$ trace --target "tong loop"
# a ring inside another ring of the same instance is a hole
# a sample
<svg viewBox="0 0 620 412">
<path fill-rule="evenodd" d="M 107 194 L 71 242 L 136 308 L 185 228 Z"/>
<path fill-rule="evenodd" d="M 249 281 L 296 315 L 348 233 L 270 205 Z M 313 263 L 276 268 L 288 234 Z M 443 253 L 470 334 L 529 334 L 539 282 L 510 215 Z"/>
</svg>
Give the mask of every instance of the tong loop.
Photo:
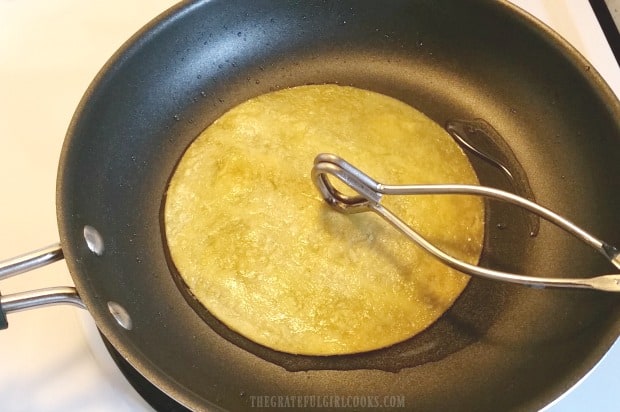
<svg viewBox="0 0 620 412">
<path fill-rule="evenodd" d="M 436 247 L 381 204 L 382 196 L 388 195 L 460 194 L 465 195 L 476 195 L 505 201 L 530 211 L 561 228 L 601 253 L 617 268 L 620 269 L 620 250 L 598 239 L 567 219 L 538 204 L 509 192 L 485 186 L 454 184 L 430 185 L 386 185 L 376 181 L 343 159 L 333 154 L 320 154 L 315 158 L 312 173 L 312 180 L 326 202 L 337 211 L 348 214 L 371 211 L 375 212 L 425 250 L 449 266 L 466 274 L 542 288 L 547 287 L 576 288 L 594 289 L 612 292 L 620 292 L 620 274 L 612 274 L 586 278 L 553 278 L 521 275 L 498 271 L 470 264 L 455 258 Z M 347 195 L 336 189 L 329 179 L 329 175 L 334 176 L 354 191 L 356 195 Z"/>
</svg>

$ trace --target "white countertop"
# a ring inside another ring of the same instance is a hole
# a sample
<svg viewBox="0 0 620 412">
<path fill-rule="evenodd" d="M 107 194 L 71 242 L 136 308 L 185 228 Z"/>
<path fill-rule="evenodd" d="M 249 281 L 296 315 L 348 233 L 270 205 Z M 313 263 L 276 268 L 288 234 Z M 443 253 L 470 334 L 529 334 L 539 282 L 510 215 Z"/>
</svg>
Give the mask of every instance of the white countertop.
<svg viewBox="0 0 620 412">
<path fill-rule="evenodd" d="M 152 18 L 173 4 L 173 0 L 112 0 L 102 1 L 56 0 L 0 0 L 0 181 L 2 185 L 2 200 L 0 204 L 0 260 L 55 242 L 58 238 L 55 211 L 55 184 L 58 159 L 65 132 L 80 98 L 99 69 L 124 41 Z M 87 312 L 74 308 L 61 306 L 9 315 L 10 329 L 0 332 L 0 409 L 4 411 L 137 411 L 150 409 L 125 382 L 118 370 L 111 366 L 100 344 L 93 347 L 94 325 Z M 559 32 L 587 57 L 620 96 L 620 71 L 586 0 L 513 0 L 517 4 L 530 11 Z M 590 410 L 614 412 L 620 408 L 620 400 L 610 388 L 620 388 L 620 344 L 616 344 L 603 362 L 574 390 L 548 410 L 555 412 Z M 64 263 L 60 262 L 39 270 L 0 282 L 0 289 L 5 294 L 34 288 L 73 284 Z"/>
</svg>

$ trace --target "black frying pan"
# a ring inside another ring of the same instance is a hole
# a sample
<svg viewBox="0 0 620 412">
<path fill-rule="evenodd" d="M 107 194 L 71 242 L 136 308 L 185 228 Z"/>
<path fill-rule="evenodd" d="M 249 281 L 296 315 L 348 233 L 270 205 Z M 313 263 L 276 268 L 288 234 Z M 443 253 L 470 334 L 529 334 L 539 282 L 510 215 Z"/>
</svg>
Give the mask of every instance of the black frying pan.
<svg viewBox="0 0 620 412">
<path fill-rule="evenodd" d="M 593 366 L 620 333 L 619 297 L 611 294 L 570 290 L 536 290 L 474 278 L 451 310 L 426 332 L 390 348 L 360 355 L 319 358 L 287 355 L 260 347 L 232 333 L 194 303 L 177 284 L 167 258 L 160 217 L 167 181 L 184 150 L 205 127 L 234 105 L 271 90 L 308 83 L 346 84 L 381 92 L 413 105 L 442 125 L 453 119 L 485 119 L 502 137 L 517 157 L 538 202 L 564 215 L 612 244 L 620 243 L 620 104 L 584 59 L 552 33 L 505 2 L 485 1 L 252 1 L 227 0 L 183 4 L 152 23 L 112 58 L 88 90 L 69 128 L 59 167 L 57 205 L 62 249 L 80 295 L 106 338 L 140 373 L 179 402 L 193 409 L 250 410 L 255 395 L 285 395 L 402 397 L 408 410 L 505 410 L 540 408 L 573 384 Z M 543 223 L 537 236 L 529 237 L 526 221 L 511 209 L 490 205 L 483 263 L 516 273 L 590 275 L 613 271 L 606 261 L 584 245 Z M 505 184 L 491 166 L 471 157 L 483 183 Z M 85 225 L 100 232 L 105 248 L 101 256 L 91 251 L 84 238 Z M 125 310 L 133 322 L 130 331 L 120 325 L 109 309 L 111 301 Z M 515 223 L 497 231 L 496 222 Z"/>
</svg>

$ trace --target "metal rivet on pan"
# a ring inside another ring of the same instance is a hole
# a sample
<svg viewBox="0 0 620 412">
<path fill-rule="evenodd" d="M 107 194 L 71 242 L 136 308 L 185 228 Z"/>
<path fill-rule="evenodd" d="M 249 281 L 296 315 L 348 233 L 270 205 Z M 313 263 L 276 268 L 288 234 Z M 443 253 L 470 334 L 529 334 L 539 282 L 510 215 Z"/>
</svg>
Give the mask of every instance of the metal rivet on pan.
<svg viewBox="0 0 620 412">
<path fill-rule="evenodd" d="M 113 301 L 108 301 L 107 305 L 110 312 L 120 326 L 127 330 L 131 330 L 133 326 L 131 318 L 126 310 L 119 304 Z"/>
<path fill-rule="evenodd" d="M 83 230 L 83 235 L 87 245 L 90 250 L 97 255 L 100 256 L 104 253 L 104 244 L 103 239 L 99 232 L 92 226 L 86 225 Z"/>
</svg>

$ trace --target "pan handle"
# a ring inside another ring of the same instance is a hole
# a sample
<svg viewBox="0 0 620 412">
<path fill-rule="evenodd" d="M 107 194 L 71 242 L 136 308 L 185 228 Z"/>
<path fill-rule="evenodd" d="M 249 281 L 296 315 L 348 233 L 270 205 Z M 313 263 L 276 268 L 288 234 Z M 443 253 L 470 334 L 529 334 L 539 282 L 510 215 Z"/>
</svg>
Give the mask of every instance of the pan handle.
<svg viewBox="0 0 620 412">
<path fill-rule="evenodd" d="M 54 287 L 24 292 L 17 293 L 4 296 L 0 295 L 0 329 L 6 329 L 8 325 L 6 314 L 13 312 L 43 306 L 58 304 L 69 304 L 84 308 L 85 306 L 74 287 Z M 52 245 L 0 262 L 0 280 L 36 269 L 59 260 L 64 259 L 61 244 L 57 243 Z"/>
</svg>

